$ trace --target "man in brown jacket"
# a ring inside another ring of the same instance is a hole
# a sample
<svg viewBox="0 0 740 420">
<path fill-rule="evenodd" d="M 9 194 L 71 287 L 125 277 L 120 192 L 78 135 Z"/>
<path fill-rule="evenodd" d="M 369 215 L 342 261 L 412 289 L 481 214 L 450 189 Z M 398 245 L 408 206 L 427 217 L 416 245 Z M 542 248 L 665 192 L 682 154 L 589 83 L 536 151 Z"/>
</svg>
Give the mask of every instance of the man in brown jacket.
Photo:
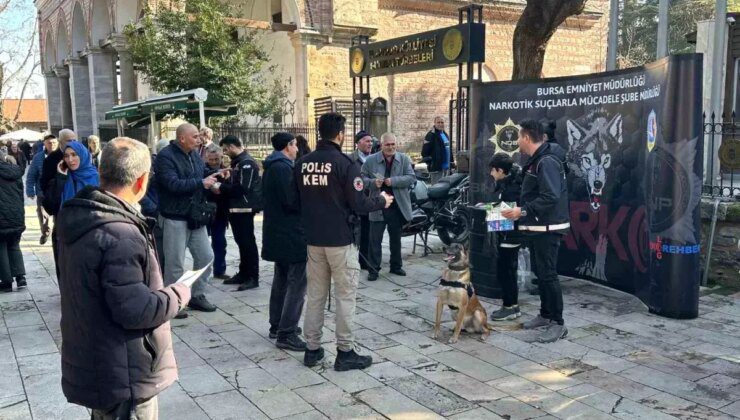
<svg viewBox="0 0 740 420">
<path fill-rule="evenodd" d="M 91 408 L 93 419 L 156 419 L 158 414 L 157 395 L 177 380 L 177 370 L 172 345 L 169 320 L 187 305 L 191 295 L 189 286 L 178 282 L 164 288 L 151 231 L 152 224 L 141 215 L 137 204 L 146 192 L 151 164 L 148 150 L 144 144 L 128 138 L 118 138 L 111 141 L 101 154 L 100 188 L 87 187 L 74 198 L 67 201 L 58 216 L 57 222 L 62 320 L 62 389 L 68 401 Z"/>
</svg>

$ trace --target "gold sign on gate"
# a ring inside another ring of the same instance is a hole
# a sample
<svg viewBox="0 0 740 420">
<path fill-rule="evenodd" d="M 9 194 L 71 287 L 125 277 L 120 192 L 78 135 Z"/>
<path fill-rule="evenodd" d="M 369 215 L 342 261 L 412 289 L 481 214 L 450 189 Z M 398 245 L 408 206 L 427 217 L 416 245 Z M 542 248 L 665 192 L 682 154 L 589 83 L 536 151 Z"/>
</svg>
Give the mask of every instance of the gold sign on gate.
<svg viewBox="0 0 740 420">
<path fill-rule="evenodd" d="M 360 48 L 355 48 L 351 54 L 351 63 L 352 71 L 357 74 L 363 71 L 365 65 L 365 61 L 363 52 Z"/>
<path fill-rule="evenodd" d="M 447 60 L 451 61 L 455 60 L 459 56 L 462 51 L 463 47 L 463 37 L 461 33 L 458 29 L 454 28 L 447 31 L 444 36 L 442 44 L 443 48 L 443 54 Z"/>
</svg>

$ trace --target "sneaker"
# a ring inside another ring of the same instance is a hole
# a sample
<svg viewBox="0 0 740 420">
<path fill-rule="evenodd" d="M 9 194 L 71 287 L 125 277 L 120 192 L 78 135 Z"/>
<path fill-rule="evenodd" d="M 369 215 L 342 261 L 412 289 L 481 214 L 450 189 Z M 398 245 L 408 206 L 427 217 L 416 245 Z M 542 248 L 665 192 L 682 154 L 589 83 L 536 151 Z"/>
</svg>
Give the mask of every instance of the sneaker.
<svg viewBox="0 0 740 420">
<path fill-rule="evenodd" d="M 278 338 L 276 342 L 276 347 L 281 349 L 285 349 L 293 351 L 306 351 L 306 343 L 298 335 L 294 333 L 286 337 Z"/>
<path fill-rule="evenodd" d="M 518 305 L 514 305 L 510 307 L 503 307 L 498 310 L 493 312 L 489 318 L 493 321 L 502 321 L 513 320 L 521 316 L 521 313 Z"/>
<path fill-rule="evenodd" d="M 12 292 L 13 288 L 12 287 L 12 282 L 0 282 L 0 292 Z"/>
<path fill-rule="evenodd" d="M 19 276 L 18 276 L 15 278 L 16 282 L 18 288 L 23 288 L 27 286 L 27 282 L 25 276 L 23 275 Z"/>
<path fill-rule="evenodd" d="M 243 291 L 252 289 L 260 287 L 259 286 L 259 280 L 257 279 L 252 278 L 240 284 L 238 288 L 237 287 L 237 291 Z"/>
<path fill-rule="evenodd" d="M 551 343 L 563 338 L 567 336 L 568 332 L 567 328 L 563 325 L 561 325 L 553 321 L 551 321 L 548 327 L 542 332 L 538 338 L 538 341 L 542 343 Z"/>
<path fill-rule="evenodd" d="M 223 282 L 223 284 L 229 285 L 240 284 L 244 282 L 244 280 L 239 273 L 238 273 Z"/>
<path fill-rule="evenodd" d="M 356 369 L 363 369 L 369 367 L 372 363 L 372 357 L 360 355 L 353 349 L 349 351 L 342 351 L 338 349 L 334 367 L 335 371 L 346 371 Z"/>
<path fill-rule="evenodd" d="M 317 365 L 324 357 L 324 348 L 320 347 L 315 350 L 310 350 L 306 349 L 304 353 L 304 365 L 308 367 L 312 367 Z"/>
<path fill-rule="evenodd" d="M 526 321 L 522 324 L 522 328 L 527 330 L 534 329 L 550 325 L 550 320 L 545 318 L 538 314 L 536 317 L 530 320 Z"/>
<path fill-rule="evenodd" d="M 407 275 L 405 271 L 401 268 L 396 268 L 398 269 L 392 269 L 391 268 L 390 273 L 393 274 L 400 276 L 405 276 Z"/>
<path fill-rule="evenodd" d="M 277 330 L 270 329 L 269 333 L 268 335 L 270 339 L 276 339 L 277 337 Z M 295 334 L 300 335 L 302 334 L 302 328 L 300 327 L 296 327 L 295 332 Z"/>
<path fill-rule="evenodd" d="M 227 280 L 231 278 L 232 277 L 226 274 L 227 273 L 224 273 L 220 274 L 214 275 L 214 278 L 222 280 Z"/>
<path fill-rule="evenodd" d="M 367 277 L 367 280 L 370 281 L 376 281 L 378 278 L 378 273 L 374 273 L 370 272 Z"/>
<path fill-rule="evenodd" d="M 189 314 L 183 309 L 184 310 L 179 311 L 177 315 L 176 314 L 175 319 L 183 319 L 188 318 Z"/>
<path fill-rule="evenodd" d="M 217 309 L 215 305 L 211 304 L 206 298 L 205 296 L 198 296 L 191 299 L 189 303 L 188 302 L 188 306 L 192 309 L 201 311 L 206 312 L 213 312 Z"/>
</svg>

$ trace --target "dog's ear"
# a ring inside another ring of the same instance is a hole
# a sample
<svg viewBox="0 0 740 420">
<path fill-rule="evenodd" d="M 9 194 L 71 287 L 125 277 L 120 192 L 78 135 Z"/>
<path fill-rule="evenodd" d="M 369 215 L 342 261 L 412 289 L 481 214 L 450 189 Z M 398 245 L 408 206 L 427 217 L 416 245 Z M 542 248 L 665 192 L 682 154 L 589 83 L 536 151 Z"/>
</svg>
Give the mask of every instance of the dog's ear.
<svg viewBox="0 0 740 420">
<path fill-rule="evenodd" d="M 585 137 L 585 131 L 576 121 L 572 120 L 567 120 L 566 123 L 567 134 L 570 147 L 575 145 L 573 144 L 579 142 Z"/>
</svg>

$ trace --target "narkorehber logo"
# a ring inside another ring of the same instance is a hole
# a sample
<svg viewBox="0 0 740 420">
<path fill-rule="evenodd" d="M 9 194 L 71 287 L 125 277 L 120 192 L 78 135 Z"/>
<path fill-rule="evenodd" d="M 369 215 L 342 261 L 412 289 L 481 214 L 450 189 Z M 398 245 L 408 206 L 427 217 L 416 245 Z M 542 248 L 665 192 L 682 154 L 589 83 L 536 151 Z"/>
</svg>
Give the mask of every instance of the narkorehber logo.
<svg viewBox="0 0 740 420">
<path fill-rule="evenodd" d="M 648 152 L 651 152 L 655 146 L 656 142 L 658 128 L 657 123 L 657 119 L 655 111 L 652 109 L 648 117 L 647 126 L 647 146 Z"/>
<path fill-rule="evenodd" d="M 512 155 L 519 150 L 518 140 L 519 130 L 520 127 L 513 122 L 509 117 L 503 125 L 494 124 L 496 133 L 489 140 L 494 143 L 497 152 L 501 152 Z"/>
<path fill-rule="evenodd" d="M 676 244 L 668 243 L 665 239 L 658 235 L 654 241 L 650 241 L 649 246 L 650 250 L 655 253 L 656 260 L 662 260 L 664 254 L 672 254 L 676 255 L 683 254 L 685 255 L 690 254 L 698 254 L 700 251 L 700 244 Z"/>
</svg>

